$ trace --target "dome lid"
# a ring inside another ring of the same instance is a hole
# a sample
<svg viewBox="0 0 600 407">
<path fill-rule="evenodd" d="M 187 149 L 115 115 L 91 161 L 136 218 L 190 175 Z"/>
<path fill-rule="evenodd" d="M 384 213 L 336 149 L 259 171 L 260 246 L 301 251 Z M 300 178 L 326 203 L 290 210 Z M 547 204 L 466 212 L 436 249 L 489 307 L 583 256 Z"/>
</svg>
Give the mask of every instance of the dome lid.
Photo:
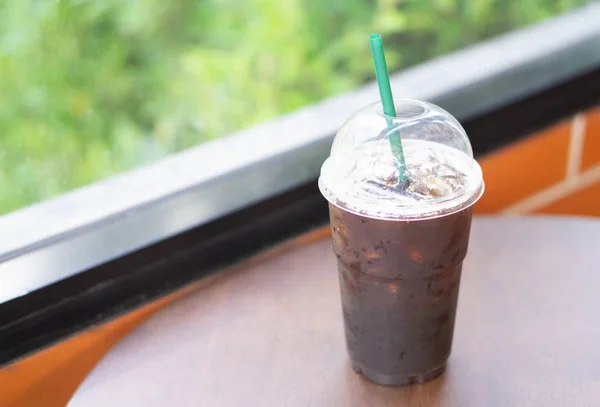
<svg viewBox="0 0 600 407">
<path fill-rule="evenodd" d="M 440 216 L 458 211 L 471 205 L 478 200 L 484 190 L 481 169 L 473 157 L 472 148 L 467 134 L 457 120 L 442 108 L 426 102 L 397 98 L 394 102 L 397 117 L 384 115 L 381 102 L 372 103 L 355 113 L 342 125 L 334 140 L 329 157 L 322 166 L 319 187 L 326 199 L 343 209 L 368 217 L 395 220 L 428 218 Z M 403 166 L 397 152 L 400 141 L 406 166 Z"/>
</svg>

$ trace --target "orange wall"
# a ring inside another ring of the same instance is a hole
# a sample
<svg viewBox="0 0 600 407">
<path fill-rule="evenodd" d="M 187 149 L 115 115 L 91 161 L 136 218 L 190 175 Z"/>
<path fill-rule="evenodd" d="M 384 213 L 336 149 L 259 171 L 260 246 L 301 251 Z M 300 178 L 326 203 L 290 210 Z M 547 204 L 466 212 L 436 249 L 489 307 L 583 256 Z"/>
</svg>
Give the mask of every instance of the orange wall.
<svg viewBox="0 0 600 407">
<path fill-rule="evenodd" d="M 500 213 L 515 214 L 540 213 L 600 216 L 600 176 L 600 107 L 564 121 L 486 156 L 481 160 L 486 184 L 486 193 L 476 207 L 477 213 Z M 191 286 L 123 316 L 36 353 L 0 370 L 0 407 L 42 406 L 47 407 L 64 406 L 81 381 L 108 350 L 131 330 L 158 309 L 194 288 Z M 291 245 L 299 245 L 328 234 L 328 227 L 297 239 Z M 277 255 L 280 248 L 266 255 Z"/>
<path fill-rule="evenodd" d="M 530 213 L 563 214 L 589 216 L 600 216 L 600 186 L 600 108 L 595 108 L 568 119 L 486 156 L 482 160 L 486 190 L 484 195 L 476 207 L 477 213 L 493 213 L 522 214 Z"/>
</svg>

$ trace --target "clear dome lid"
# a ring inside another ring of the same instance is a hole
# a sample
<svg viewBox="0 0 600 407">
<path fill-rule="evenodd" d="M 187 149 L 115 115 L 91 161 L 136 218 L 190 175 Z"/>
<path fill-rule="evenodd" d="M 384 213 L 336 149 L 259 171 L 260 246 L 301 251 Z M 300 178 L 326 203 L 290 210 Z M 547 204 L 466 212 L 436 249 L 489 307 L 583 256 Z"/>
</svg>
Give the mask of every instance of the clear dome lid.
<svg viewBox="0 0 600 407">
<path fill-rule="evenodd" d="M 339 130 L 334 140 L 330 156 L 322 166 L 319 187 L 326 199 L 343 209 L 369 217 L 394 220 L 426 218 L 440 216 L 462 210 L 477 201 L 483 192 L 483 184 L 481 168 L 473 158 L 472 148 L 466 132 L 454 117 L 438 106 L 424 102 L 397 98 L 394 102 L 397 117 L 385 116 L 381 102 L 372 103 L 352 115 Z"/>
</svg>

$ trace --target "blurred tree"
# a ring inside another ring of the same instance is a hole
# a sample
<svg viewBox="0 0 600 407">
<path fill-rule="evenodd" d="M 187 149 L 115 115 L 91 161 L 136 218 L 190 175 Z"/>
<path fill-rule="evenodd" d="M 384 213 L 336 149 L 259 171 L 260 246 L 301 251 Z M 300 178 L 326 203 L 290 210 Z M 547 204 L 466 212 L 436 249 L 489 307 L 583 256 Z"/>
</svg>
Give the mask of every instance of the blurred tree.
<svg viewBox="0 0 600 407">
<path fill-rule="evenodd" d="M 515 28 L 558 14 L 586 2 L 582 0 L 438 0 L 427 1 L 403 0 L 83 0 L 0 0 L 0 210 L 0 214 L 56 195 L 101 178 L 156 160 L 160 157 L 350 89 L 373 77 L 366 36 L 375 31 L 384 33 L 390 69 L 399 69 Z"/>
</svg>

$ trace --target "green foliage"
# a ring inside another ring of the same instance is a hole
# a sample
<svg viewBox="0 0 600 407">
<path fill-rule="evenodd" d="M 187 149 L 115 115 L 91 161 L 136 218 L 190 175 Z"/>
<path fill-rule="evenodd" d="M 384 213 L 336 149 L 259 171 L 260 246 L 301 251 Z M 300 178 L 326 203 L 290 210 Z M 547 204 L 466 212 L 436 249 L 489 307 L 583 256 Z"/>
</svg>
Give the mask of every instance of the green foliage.
<svg viewBox="0 0 600 407">
<path fill-rule="evenodd" d="M 387 45 L 388 65 L 397 70 L 506 31 L 555 15 L 585 2 L 581 0 L 226 0 L 0 0 L 0 201 L 0 214 L 42 200 L 82 185 L 152 161 L 160 157 L 281 114 L 338 93 L 347 91 L 373 77 L 367 37 L 370 32 L 382 32 Z"/>
</svg>

